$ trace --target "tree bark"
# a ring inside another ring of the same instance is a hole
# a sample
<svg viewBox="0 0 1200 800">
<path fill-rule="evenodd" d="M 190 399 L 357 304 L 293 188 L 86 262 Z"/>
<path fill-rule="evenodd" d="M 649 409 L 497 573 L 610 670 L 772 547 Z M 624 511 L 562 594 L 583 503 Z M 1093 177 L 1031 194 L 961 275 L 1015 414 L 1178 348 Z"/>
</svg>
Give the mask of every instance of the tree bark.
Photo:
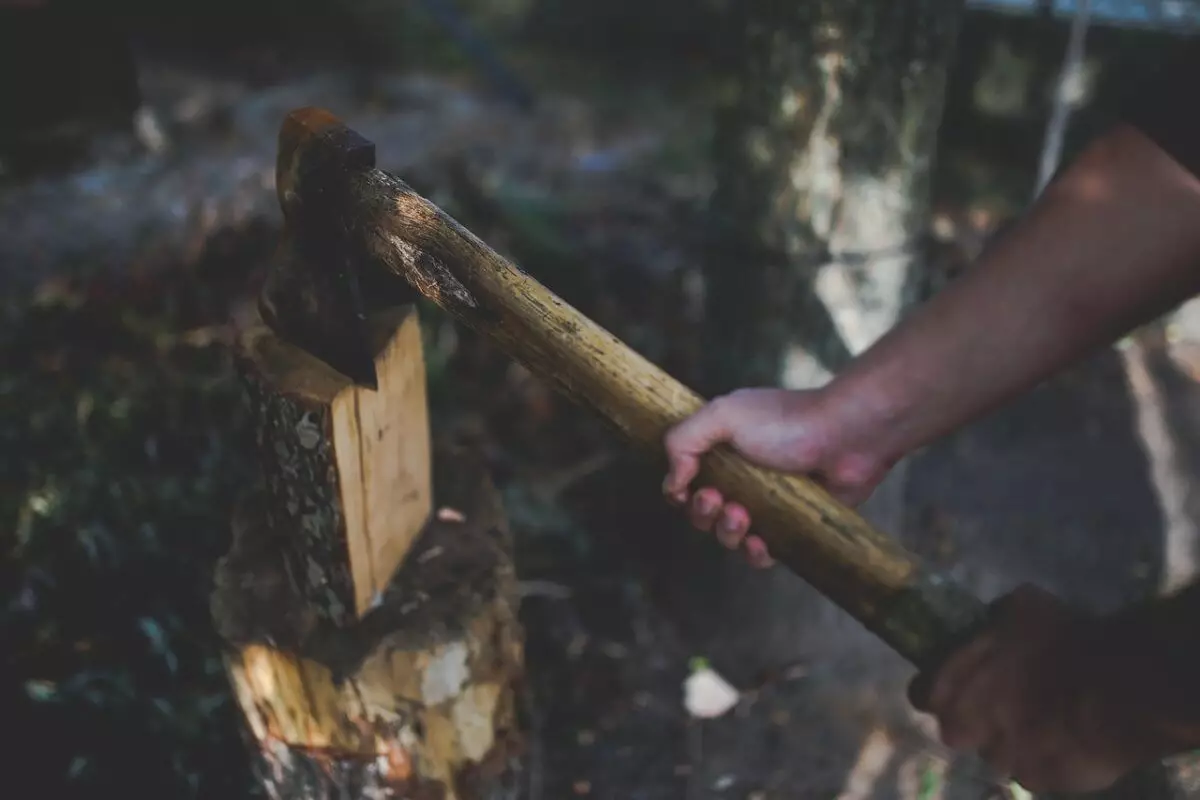
<svg viewBox="0 0 1200 800">
<path fill-rule="evenodd" d="M 434 454 L 431 480 L 422 365 L 410 347 L 419 341 L 415 313 L 410 306 L 376 315 L 372 325 L 381 347 L 376 359 L 381 388 L 373 396 L 259 325 L 243 334 L 237 356 L 248 398 L 259 419 L 258 444 L 265 480 L 245 497 L 234 515 L 232 548 L 218 566 L 211 606 L 215 625 L 226 645 L 226 669 L 245 719 L 261 784 L 272 800 L 371 798 L 486 800 L 510 796 L 520 777 L 522 739 L 517 700 L 523 679 L 523 649 L 511 539 L 499 497 L 480 462 L 463 453 L 441 450 Z M 363 554 L 377 558 L 366 570 L 354 560 Z M 437 514 L 423 513 L 436 500 Z"/>
<path fill-rule="evenodd" d="M 704 341 L 704 387 L 711 396 L 745 385 L 779 385 L 798 389 L 818 387 L 893 325 L 909 306 L 930 292 L 922 268 L 931 175 L 947 75 L 963 10 L 962 0 L 907 0 L 894 2 L 738 3 L 733 22 L 740 69 L 728 103 L 718 110 L 715 154 L 718 182 L 711 206 L 724 223 L 706 270 L 708 297 Z M 723 560 L 705 567 L 739 599 L 727 631 L 761 670 L 798 658 L 809 611 L 823 617 L 829 609 L 806 587 L 785 574 L 751 575 L 744 565 Z M 899 463 L 861 511 L 882 530 L 898 536 L 903 525 L 906 462 Z"/>
<path fill-rule="evenodd" d="M 834 371 L 889 327 L 921 295 L 920 254 L 928 214 L 931 173 L 946 79 L 963 8 L 962 0 L 907 0 L 891 4 L 859 0 L 850 2 L 737 4 L 731 22 L 741 54 L 734 89 L 718 111 L 715 153 L 718 180 L 711 206 L 723 223 L 714 256 L 707 266 L 708 304 L 707 382 L 715 392 L 751 383 L 808 386 Z"/>
<path fill-rule="evenodd" d="M 714 155 L 718 179 L 711 205 L 719 225 L 706 269 L 703 388 L 711 397 L 747 385 L 777 385 L 799 389 L 819 386 L 900 319 L 908 308 L 928 295 L 923 256 L 932 167 L 947 75 L 963 10 L 963 0 L 907 0 L 890 3 L 854 0 L 847 2 L 734 4 L 729 25 L 739 67 L 726 102 L 718 109 Z M 739 672 L 771 670 L 806 655 L 814 621 L 831 610 L 808 586 L 777 569 L 765 574 L 748 569 L 740 560 L 698 545 L 693 560 L 703 583 L 715 582 L 723 588 L 698 599 L 696 627 L 707 643 L 724 651 Z M 896 536 L 902 527 L 905 465 L 901 462 L 862 510 L 875 525 Z"/>
<path fill-rule="evenodd" d="M 1068 40 L 1061 70 L 1057 80 L 1037 175 L 1034 193 L 1035 201 L 1053 178 L 1059 167 L 1072 109 L 1079 99 L 1077 95 L 1084 63 L 1086 37 L 1091 18 L 1091 0 L 1080 0 L 1070 24 Z"/>
<path fill-rule="evenodd" d="M 430 440 L 420 328 L 414 307 L 404 306 L 374 317 L 373 329 L 379 390 L 362 389 L 314 357 L 276 337 L 264 324 L 253 326 L 242 337 L 239 364 L 251 408 L 255 411 L 256 445 L 270 503 L 267 522 L 271 528 L 296 532 L 295 562 L 291 567 L 320 618 L 338 626 L 361 617 L 374 605 L 430 515 Z"/>
</svg>

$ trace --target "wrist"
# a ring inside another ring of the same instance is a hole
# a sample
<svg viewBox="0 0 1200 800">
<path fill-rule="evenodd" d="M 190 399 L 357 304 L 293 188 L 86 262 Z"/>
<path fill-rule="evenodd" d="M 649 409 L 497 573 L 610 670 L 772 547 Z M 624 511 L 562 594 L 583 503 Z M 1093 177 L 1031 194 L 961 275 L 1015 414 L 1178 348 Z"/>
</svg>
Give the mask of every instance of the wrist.
<svg viewBox="0 0 1200 800">
<path fill-rule="evenodd" d="M 882 370 L 864 362 L 857 362 L 831 380 L 822 391 L 822 402 L 838 433 L 837 452 L 852 453 L 859 458 L 881 464 L 892 464 L 925 443 L 915 429 L 919 426 L 917 410 L 921 407 L 911 390 L 911 384 L 899 377 L 894 379 Z"/>
</svg>

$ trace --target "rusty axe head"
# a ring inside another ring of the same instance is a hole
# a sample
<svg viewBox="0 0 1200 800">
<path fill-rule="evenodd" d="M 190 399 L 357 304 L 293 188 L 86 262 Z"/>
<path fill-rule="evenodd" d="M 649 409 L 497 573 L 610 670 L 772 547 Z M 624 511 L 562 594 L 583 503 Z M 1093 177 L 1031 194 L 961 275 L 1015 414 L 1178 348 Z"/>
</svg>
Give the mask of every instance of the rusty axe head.
<svg viewBox="0 0 1200 800">
<path fill-rule="evenodd" d="M 348 217 L 350 192 L 355 173 L 370 170 L 375 166 L 375 146 L 322 109 L 306 108 L 289 113 L 281 128 L 276 168 L 276 189 L 285 224 L 283 243 L 272 264 L 259 297 L 259 309 L 265 323 L 281 337 L 302 348 L 361 385 L 377 389 L 377 380 L 362 291 L 363 270 L 371 267 L 351 235 L 353 223 Z"/>
</svg>

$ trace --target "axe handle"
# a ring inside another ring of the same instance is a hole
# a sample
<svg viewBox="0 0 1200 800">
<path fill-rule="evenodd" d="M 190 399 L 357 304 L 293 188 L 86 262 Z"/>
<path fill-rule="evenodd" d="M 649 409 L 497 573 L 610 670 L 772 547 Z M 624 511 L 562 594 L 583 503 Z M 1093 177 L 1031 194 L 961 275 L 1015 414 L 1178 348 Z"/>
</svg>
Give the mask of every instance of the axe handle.
<svg viewBox="0 0 1200 800">
<path fill-rule="evenodd" d="M 666 430 L 702 407 L 703 399 L 530 277 L 396 177 L 375 168 L 352 177 L 352 208 L 345 211 L 368 258 L 407 280 L 418 291 L 467 326 L 491 338 L 505 352 L 570 398 L 610 422 L 629 442 L 661 460 Z M 931 666 L 983 621 L 985 608 L 979 600 L 951 581 L 923 567 L 913 555 L 808 479 L 760 468 L 727 447 L 719 447 L 704 459 L 700 480 L 744 504 L 774 557 L 859 621 L 917 667 Z"/>
</svg>

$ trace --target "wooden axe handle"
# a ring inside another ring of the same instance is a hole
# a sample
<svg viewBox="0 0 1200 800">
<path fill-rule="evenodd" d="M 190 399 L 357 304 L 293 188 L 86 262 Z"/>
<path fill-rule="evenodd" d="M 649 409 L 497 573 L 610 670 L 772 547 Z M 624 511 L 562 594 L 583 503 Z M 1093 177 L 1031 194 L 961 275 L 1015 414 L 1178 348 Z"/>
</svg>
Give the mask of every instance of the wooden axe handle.
<svg viewBox="0 0 1200 800">
<path fill-rule="evenodd" d="M 509 262 L 458 223 L 395 176 L 377 169 L 351 175 L 353 208 L 346 213 L 364 250 L 462 323 L 495 341 L 503 351 L 572 399 L 613 424 L 632 444 L 662 459 L 666 430 L 702 407 L 703 399 Z M 949 580 L 924 568 L 913 555 L 809 480 L 760 468 L 724 446 L 705 457 L 700 480 L 744 504 L 775 558 L 852 615 L 918 668 L 929 666 L 982 621 L 985 607 L 979 600 Z"/>
</svg>

